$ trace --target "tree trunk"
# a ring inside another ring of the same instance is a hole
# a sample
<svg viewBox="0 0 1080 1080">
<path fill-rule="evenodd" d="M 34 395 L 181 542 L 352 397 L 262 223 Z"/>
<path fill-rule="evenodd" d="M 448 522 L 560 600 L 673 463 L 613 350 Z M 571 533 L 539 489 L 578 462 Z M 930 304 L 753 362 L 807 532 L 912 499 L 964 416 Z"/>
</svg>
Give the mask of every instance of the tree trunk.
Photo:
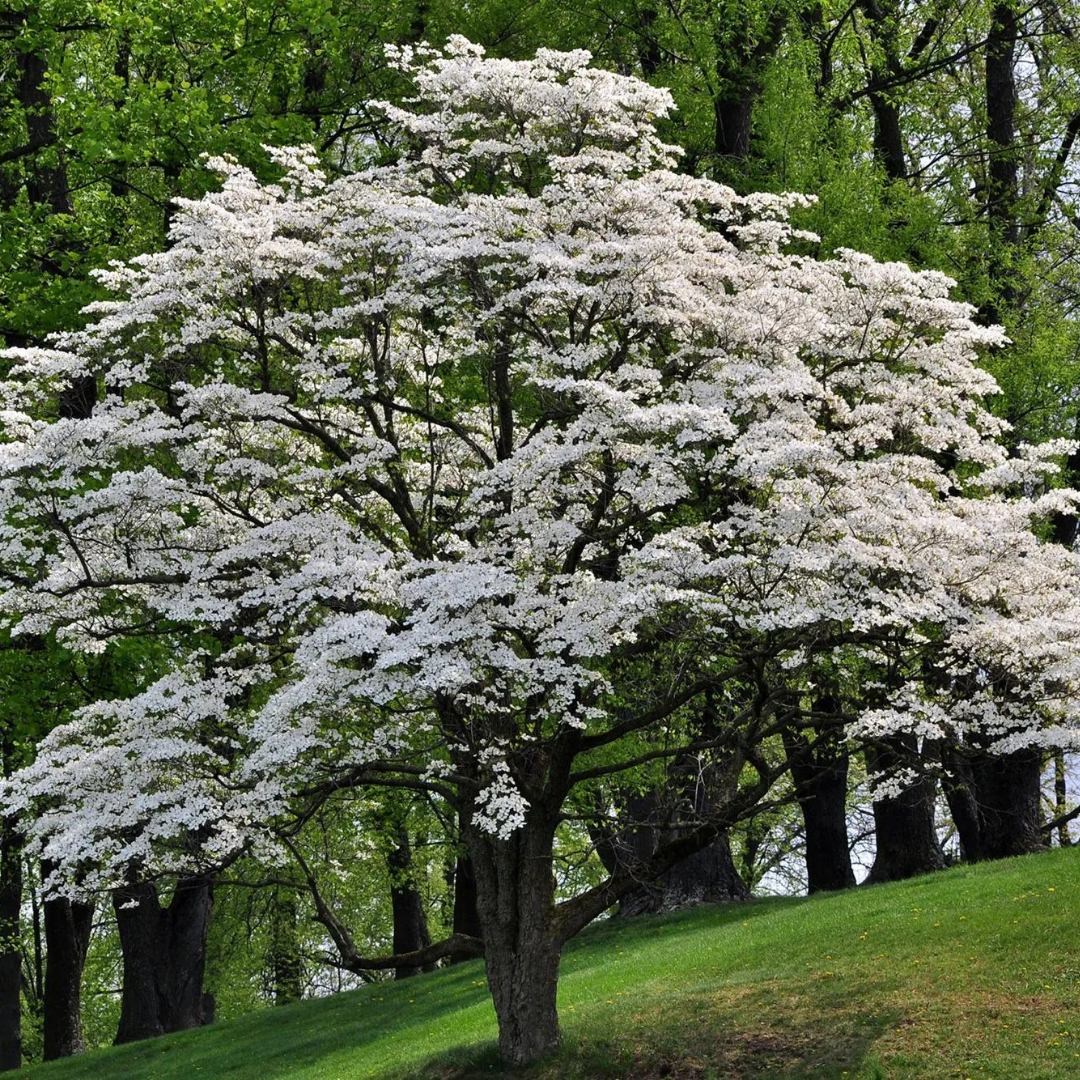
<svg viewBox="0 0 1080 1080">
<path fill-rule="evenodd" d="M 554 907 L 553 844 L 555 821 L 533 808 L 528 811 L 525 825 L 507 839 L 499 839 L 466 821 L 464 835 L 476 874 L 478 909 L 484 940 L 487 977 L 498 1020 L 500 1055 L 505 1066 L 524 1067 L 559 1049 L 559 1034 L 556 1001 L 561 945 L 551 921 Z"/>
<path fill-rule="evenodd" d="M 980 859 L 996 859 L 1041 851 L 1046 847 L 1040 827 L 1041 755 L 1037 750 L 1027 750 L 1003 756 L 983 754 L 975 756 L 972 762 L 975 798 L 978 806 L 980 827 Z"/>
<path fill-rule="evenodd" d="M 1015 247 L 1020 241 L 1020 230 L 1017 218 L 1017 203 L 1019 192 L 1019 172 L 1016 148 L 1016 112 L 1018 99 L 1016 77 L 1016 48 L 1019 35 L 1018 13 L 1011 2 L 993 4 L 991 12 L 991 24 L 986 47 L 985 80 L 988 151 L 988 214 L 999 241 Z"/>
<path fill-rule="evenodd" d="M 165 1032 L 163 1017 L 165 1010 L 158 979 L 159 969 L 166 961 L 163 951 L 162 914 L 158 904 L 157 891 L 154 885 L 148 883 L 125 886 L 112 892 L 120 939 L 123 968 L 121 1014 L 115 1044 L 160 1036 Z"/>
<path fill-rule="evenodd" d="M 751 146 L 752 120 L 753 107 L 760 92 L 760 86 L 753 85 L 729 97 L 717 98 L 714 103 L 715 119 L 715 151 L 720 158 L 744 159 L 749 155 Z"/>
<path fill-rule="evenodd" d="M 1040 812 L 1041 784 L 1041 754 L 1037 751 L 1027 750 L 1007 755 L 993 755 L 970 745 L 948 751 L 942 757 L 948 773 L 944 787 L 950 810 L 960 838 L 961 856 L 969 863 L 1043 851 L 1047 846 L 1041 829 Z"/>
<path fill-rule="evenodd" d="M 47 59 L 41 47 L 17 52 L 17 64 L 19 75 L 19 100 L 22 107 L 30 144 L 45 150 L 57 144 L 56 124 L 51 97 L 47 88 Z M 48 164 L 44 155 L 40 153 L 34 157 L 26 178 L 27 193 L 32 203 L 48 206 L 55 214 L 70 213 L 70 197 L 67 176 L 60 150 L 56 146 L 57 164 Z"/>
<path fill-rule="evenodd" d="M 22 843 L 11 819 L 0 819 L 0 1071 L 20 1069 L 22 1062 L 21 1004 L 21 977 L 20 921 L 22 894 Z"/>
<path fill-rule="evenodd" d="M 747 27 L 745 33 L 726 40 L 731 28 L 724 26 L 717 29 L 717 58 L 714 75 L 717 88 L 714 93 L 714 150 L 718 163 L 718 173 L 724 174 L 726 162 L 743 162 L 751 154 L 753 109 L 763 90 L 767 66 L 779 47 L 787 20 L 787 7 L 781 4 L 774 7 L 767 23 L 757 35 L 752 35 Z"/>
<path fill-rule="evenodd" d="M 154 1037 L 165 1033 L 201 1026 L 206 1022 L 206 1000 L 202 988 L 206 954 L 206 940 L 212 904 L 212 886 L 203 878 L 183 878 L 178 882 L 169 907 L 161 908 L 154 883 L 133 884 L 114 891 L 113 896 L 123 955 L 123 986 L 120 1021 L 116 1044 Z"/>
<path fill-rule="evenodd" d="M 296 897 L 292 890 L 283 888 L 276 891 L 272 902 L 271 917 L 271 940 L 270 959 L 275 1005 L 285 1005 L 301 999 L 303 988 L 303 971 L 297 937 L 297 910 Z"/>
<path fill-rule="evenodd" d="M 873 806 L 876 834 L 876 856 L 866 882 L 871 883 L 899 880 L 944 868 L 946 862 L 935 830 L 935 784 L 932 778 L 923 776 L 896 797 L 875 801 Z M 918 755 L 915 737 L 905 735 L 892 738 L 883 748 L 867 753 L 869 771 L 885 773 L 912 760 Z"/>
<path fill-rule="evenodd" d="M 817 737 L 814 747 L 802 733 L 791 731 L 784 734 L 784 745 L 805 829 L 805 852 L 808 894 L 846 889 L 856 884 L 851 862 L 847 826 L 847 785 L 849 758 L 836 740 Z"/>
<path fill-rule="evenodd" d="M 713 842 L 677 864 L 654 881 L 643 884 L 620 900 L 617 915 L 627 917 L 675 910 L 701 903 L 744 901 L 750 898 L 750 891 L 734 864 L 728 835 L 724 833 Z M 628 801 L 624 819 L 634 823 L 613 834 L 604 835 L 597 829 L 593 829 L 593 838 L 599 857 L 609 873 L 614 873 L 619 867 L 646 861 L 663 845 L 678 836 L 679 832 L 666 824 L 677 809 L 666 805 L 664 798 L 653 791 Z"/>
<path fill-rule="evenodd" d="M 406 828 L 398 827 L 396 844 L 390 852 L 387 861 L 391 879 L 391 900 L 393 919 L 393 952 L 397 954 L 413 952 L 428 947 L 431 943 L 422 897 L 413 878 L 413 863 L 409 838 Z M 423 970 L 433 970 L 433 964 L 425 968 L 415 967 L 399 967 L 395 969 L 395 979 L 402 979 L 418 974 Z"/>
<path fill-rule="evenodd" d="M 454 884 L 453 933 L 482 939 L 482 929 L 477 908 L 476 880 L 471 858 L 466 854 L 457 857 L 454 876 Z"/>
<path fill-rule="evenodd" d="M 83 972 L 91 935 L 94 905 L 54 897 L 44 902 L 44 928 L 46 943 L 46 965 L 43 1000 L 43 1056 L 46 1061 L 71 1056 L 82 1052 L 85 1048 L 82 1035 L 80 998 Z M 49 866 L 42 866 L 43 879 L 48 876 Z"/>
<path fill-rule="evenodd" d="M 750 892 L 734 864 L 729 836 L 724 832 L 711 844 L 683 860 L 661 877 L 660 883 L 663 899 L 663 910 L 670 910 L 700 903 L 743 901 L 750 899 Z"/>
<path fill-rule="evenodd" d="M 889 180 L 898 181 L 907 179 L 908 170 L 903 141 L 899 109 L 892 93 L 873 91 L 868 95 L 875 122 L 873 146 L 875 155 L 882 165 Z M 879 84 L 902 70 L 897 41 L 898 17 L 892 0 L 862 0 L 860 6 L 865 14 L 876 51 L 870 74 L 871 85 Z"/>
<path fill-rule="evenodd" d="M 943 751 L 942 759 L 946 769 L 946 775 L 943 781 L 943 790 L 959 838 L 960 856 L 965 862 L 976 862 L 983 858 L 979 809 L 975 795 L 974 781 L 970 762 L 962 750 L 947 749 Z"/>
<path fill-rule="evenodd" d="M 651 80 L 658 73 L 663 61 L 663 53 L 656 35 L 658 12 L 656 2 L 647 2 L 639 6 L 636 11 L 637 56 L 642 76 L 646 81 Z"/>
</svg>

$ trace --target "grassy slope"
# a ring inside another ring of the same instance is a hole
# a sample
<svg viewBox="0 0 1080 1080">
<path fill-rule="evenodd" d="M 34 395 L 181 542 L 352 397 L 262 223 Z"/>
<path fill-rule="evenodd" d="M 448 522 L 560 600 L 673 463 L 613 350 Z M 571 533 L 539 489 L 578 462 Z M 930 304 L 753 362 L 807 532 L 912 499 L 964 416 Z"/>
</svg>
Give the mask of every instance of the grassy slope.
<svg viewBox="0 0 1080 1080">
<path fill-rule="evenodd" d="M 1080 1075 L 1080 851 L 1066 850 L 809 900 L 772 900 L 704 908 L 670 917 L 596 926 L 570 946 L 564 960 L 559 1000 L 565 1047 L 558 1059 L 524 1074 L 534 1078 L 759 1077 L 996 1077 L 1002 1080 Z M 88 1055 L 76 1061 L 27 1070 L 28 1077 L 196 1080 L 197 1076 L 337 1080 L 367 1077 L 462 1077 L 495 1075 L 494 1018 L 478 961 L 398 984 L 384 982 L 357 992 L 260 1013 L 200 1031 Z"/>
</svg>

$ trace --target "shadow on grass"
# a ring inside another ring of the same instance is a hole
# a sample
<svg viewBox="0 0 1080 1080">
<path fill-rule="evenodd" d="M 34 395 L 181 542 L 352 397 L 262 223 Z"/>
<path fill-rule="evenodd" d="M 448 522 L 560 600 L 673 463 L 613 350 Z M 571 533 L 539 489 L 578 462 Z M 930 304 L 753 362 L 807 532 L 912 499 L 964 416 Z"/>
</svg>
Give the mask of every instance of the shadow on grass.
<svg viewBox="0 0 1080 1080">
<path fill-rule="evenodd" d="M 752 1078 L 807 1080 L 811 1078 L 884 1077 L 873 1056 L 874 1041 L 903 1019 L 895 1012 L 875 1012 L 855 1004 L 830 1010 L 777 986 L 721 989 L 713 993 L 681 996 L 678 1001 L 653 1001 L 606 1024 L 601 1016 L 564 1027 L 564 1047 L 556 1057 L 524 1070 L 507 1070 L 500 1065 L 495 1044 L 489 1042 L 435 1056 L 407 1070 L 387 1074 L 386 1080 L 478 1080 L 482 1077 L 513 1077 L 525 1080 L 748 1080 Z"/>
</svg>

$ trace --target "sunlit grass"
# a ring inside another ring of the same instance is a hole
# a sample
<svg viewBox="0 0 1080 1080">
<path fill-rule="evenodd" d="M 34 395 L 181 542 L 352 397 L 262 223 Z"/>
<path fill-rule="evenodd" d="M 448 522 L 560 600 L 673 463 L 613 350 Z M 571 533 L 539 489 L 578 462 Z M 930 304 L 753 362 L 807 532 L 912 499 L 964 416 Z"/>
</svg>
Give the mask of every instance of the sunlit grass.
<svg viewBox="0 0 1080 1080">
<path fill-rule="evenodd" d="M 1080 1075 L 1080 854 L 1067 850 L 807 900 L 766 900 L 596 926 L 567 949 L 559 994 L 565 1048 L 557 1058 L 521 1075 L 538 1078 L 781 1077 L 995 1077 L 1003 1080 Z M 190 1080 L 193 1076 L 346 1080 L 365 1077 L 462 1077 L 496 1075 L 494 1017 L 478 961 L 417 978 L 260 1013 L 200 1031 L 96 1053 L 72 1062 L 27 1070 L 30 1077 Z"/>
</svg>

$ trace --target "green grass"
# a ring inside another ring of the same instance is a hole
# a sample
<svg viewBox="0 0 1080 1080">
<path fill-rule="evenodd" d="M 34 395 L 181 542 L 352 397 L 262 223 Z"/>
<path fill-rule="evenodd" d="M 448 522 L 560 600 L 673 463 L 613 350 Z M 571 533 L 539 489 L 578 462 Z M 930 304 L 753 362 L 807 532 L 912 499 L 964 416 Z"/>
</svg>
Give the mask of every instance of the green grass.
<svg viewBox="0 0 1080 1080">
<path fill-rule="evenodd" d="M 1002 1080 L 1080 1075 L 1080 851 L 1064 850 L 818 898 L 769 900 L 701 908 L 672 916 L 600 924 L 571 944 L 564 958 L 559 996 L 564 1048 L 557 1058 L 520 1075 L 541 1080 L 742 1077 L 996 1077 Z M 500 1074 L 493 1047 L 495 1024 L 479 961 L 424 976 L 259 1013 L 195 1032 L 85 1055 L 82 1059 L 26 1070 L 29 1078 L 196 1080 L 201 1077 L 328 1079 L 430 1077 L 444 1080 Z"/>
</svg>

